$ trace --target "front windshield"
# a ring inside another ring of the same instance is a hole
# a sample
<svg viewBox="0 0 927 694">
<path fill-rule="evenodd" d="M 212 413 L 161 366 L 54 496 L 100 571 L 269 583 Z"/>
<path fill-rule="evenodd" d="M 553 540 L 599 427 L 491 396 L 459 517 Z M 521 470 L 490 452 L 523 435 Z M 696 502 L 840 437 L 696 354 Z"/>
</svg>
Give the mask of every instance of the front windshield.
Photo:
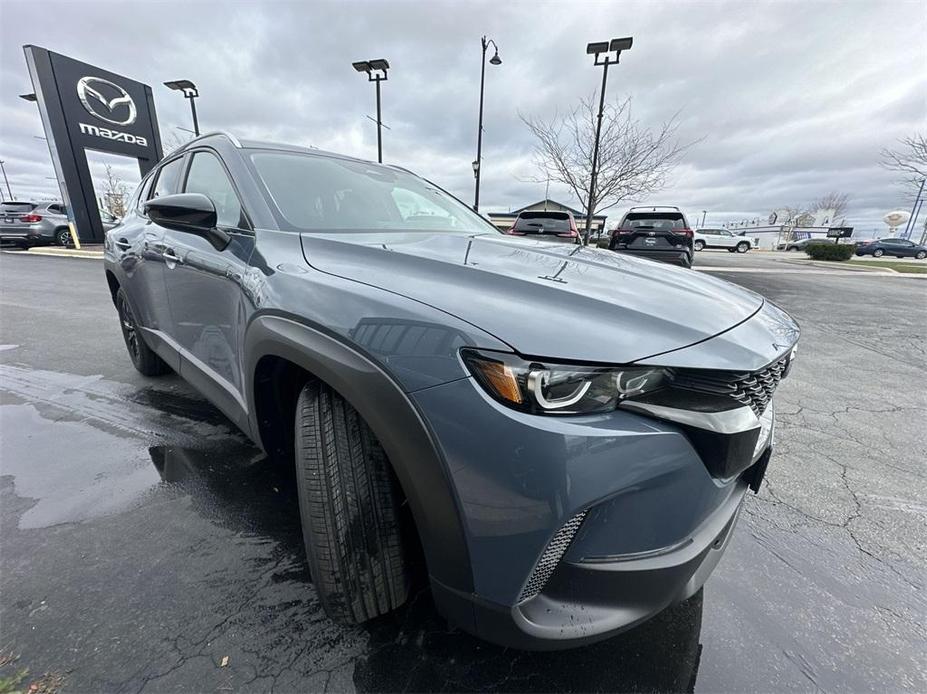
<svg viewBox="0 0 927 694">
<path fill-rule="evenodd" d="M 383 166 L 322 155 L 256 150 L 250 156 L 259 176 L 284 222 L 299 231 L 406 230 L 453 231 L 471 233 L 485 233 L 495 231 L 494 227 L 448 194 L 416 176 Z"/>
</svg>

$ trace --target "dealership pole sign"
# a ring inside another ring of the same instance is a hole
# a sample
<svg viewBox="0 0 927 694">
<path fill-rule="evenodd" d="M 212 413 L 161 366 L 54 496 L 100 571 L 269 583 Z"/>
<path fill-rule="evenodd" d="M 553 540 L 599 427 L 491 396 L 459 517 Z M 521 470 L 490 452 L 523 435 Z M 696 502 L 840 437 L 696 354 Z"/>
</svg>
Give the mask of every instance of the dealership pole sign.
<svg viewBox="0 0 927 694">
<path fill-rule="evenodd" d="M 147 85 L 36 46 L 26 45 L 24 50 L 48 144 L 69 216 L 83 241 L 103 241 L 103 230 L 85 151 L 89 149 L 132 157 L 137 160 L 140 172 L 144 176 L 163 156 L 151 88 Z"/>
</svg>

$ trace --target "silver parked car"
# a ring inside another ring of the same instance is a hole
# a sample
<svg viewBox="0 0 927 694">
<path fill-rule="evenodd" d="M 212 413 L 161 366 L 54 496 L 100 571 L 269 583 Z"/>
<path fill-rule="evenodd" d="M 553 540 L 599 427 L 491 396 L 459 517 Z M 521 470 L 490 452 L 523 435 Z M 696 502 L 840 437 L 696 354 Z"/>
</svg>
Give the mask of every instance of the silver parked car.
<svg viewBox="0 0 927 694">
<path fill-rule="evenodd" d="M 66 206 L 59 202 L 43 202 L 5 201 L 0 204 L 0 243 L 14 243 L 22 247 L 53 244 L 66 246 L 71 243 Z M 105 211 L 100 210 L 104 231 L 110 230 L 119 223 L 120 219 Z"/>
</svg>

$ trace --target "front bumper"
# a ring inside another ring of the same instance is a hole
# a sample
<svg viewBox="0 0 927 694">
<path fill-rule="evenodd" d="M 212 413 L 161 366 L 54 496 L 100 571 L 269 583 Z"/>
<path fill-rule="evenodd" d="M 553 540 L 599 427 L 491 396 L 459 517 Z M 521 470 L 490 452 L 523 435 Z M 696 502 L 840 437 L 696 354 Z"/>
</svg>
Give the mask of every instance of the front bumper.
<svg viewBox="0 0 927 694">
<path fill-rule="evenodd" d="M 645 553 L 638 557 L 609 562 L 561 562 L 542 592 L 530 599 L 514 606 L 499 605 L 473 596 L 460 595 L 441 585 L 432 585 L 436 603 L 451 621 L 485 639 L 501 645 L 527 650 L 558 650 L 595 643 L 632 628 L 653 617 L 670 605 L 686 600 L 701 588 L 719 562 L 729 543 L 739 515 L 747 485 L 743 482 L 724 505 L 686 541 L 670 551 Z"/>
<path fill-rule="evenodd" d="M 667 263 L 686 267 L 690 267 L 692 260 L 692 254 L 687 250 L 678 250 L 674 249 L 664 250 L 643 250 L 623 248 L 613 248 L 615 252 Z"/>
<path fill-rule="evenodd" d="M 432 580 L 436 604 L 451 622 L 490 641 L 508 646 L 539 650 L 565 648 L 603 639 L 648 619 L 672 603 L 686 599 L 702 586 L 726 547 L 745 492 L 757 471 L 763 472 L 772 447 L 771 426 L 757 446 L 761 454 L 746 471 L 724 480 L 712 475 L 681 425 L 625 411 L 570 418 L 530 415 L 506 408 L 490 399 L 470 378 L 419 391 L 413 395 L 430 424 L 447 464 L 463 519 L 473 575 L 473 591 L 463 592 Z M 534 592 L 527 589 L 558 533 L 581 513 L 581 525 L 554 559 L 555 565 Z"/>
</svg>

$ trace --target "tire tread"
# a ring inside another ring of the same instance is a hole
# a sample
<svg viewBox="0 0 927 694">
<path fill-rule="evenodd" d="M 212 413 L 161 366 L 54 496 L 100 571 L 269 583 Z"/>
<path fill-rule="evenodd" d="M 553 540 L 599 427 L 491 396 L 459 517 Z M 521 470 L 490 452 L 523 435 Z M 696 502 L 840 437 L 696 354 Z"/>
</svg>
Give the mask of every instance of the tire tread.
<svg viewBox="0 0 927 694">
<path fill-rule="evenodd" d="M 324 609 L 335 621 L 360 623 L 393 610 L 406 600 L 409 587 L 409 574 L 404 555 L 399 515 L 399 493 L 384 452 L 369 428 L 354 408 L 328 386 L 311 380 L 303 389 L 298 398 L 296 410 L 296 472 L 304 539 L 311 573 Z"/>
</svg>

